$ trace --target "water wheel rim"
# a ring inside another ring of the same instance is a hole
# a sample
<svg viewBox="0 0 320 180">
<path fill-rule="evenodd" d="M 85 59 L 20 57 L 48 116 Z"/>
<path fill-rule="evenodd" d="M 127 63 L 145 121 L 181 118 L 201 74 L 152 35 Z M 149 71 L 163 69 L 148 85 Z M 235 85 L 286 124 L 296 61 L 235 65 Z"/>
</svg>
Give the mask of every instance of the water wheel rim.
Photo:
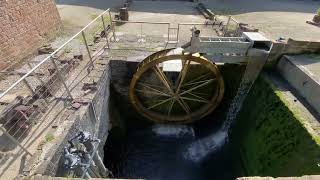
<svg viewBox="0 0 320 180">
<path fill-rule="evenodd" d="M 129 94 L 129 98 L 134 108 L 144 116 L 149 119 L 155 122 L 160 123 L 181 124 L 190 123 L 200 119 L 206 116 L 214 110 L 220 103 L 223 97 L 225 88 L 223 79 L 217 65 L 203 57 L 196 54 L 171 54 L 158 57 L 159 58 L 152 59 L 148 58 L 151 56 L 155 57 L 158 54 L 162 53 L 164 54 L 169 53 L 173 49 L 168 49 L 153 54 L 148 57 L 141 62 L 138 67 L 136 73 L 134 74 L 130 84 Z M 198 63 L 203 65 L 211 71 L 214 76 L 213 78 L 217 80 L 217 88 L 215 93 L 210 100 L 210 103 L 207 103 L 197 110 L 189 114 L 181 115 L 170 116 L 157 112 L 151 110 L 145 107 L 138 97 L 136 93 L 136 87 L 139 80 L 143 75 L 146 71 L 163 62 L 177 59 L 181 59 L 183 61 L 189 61 Z"/>
</svg>

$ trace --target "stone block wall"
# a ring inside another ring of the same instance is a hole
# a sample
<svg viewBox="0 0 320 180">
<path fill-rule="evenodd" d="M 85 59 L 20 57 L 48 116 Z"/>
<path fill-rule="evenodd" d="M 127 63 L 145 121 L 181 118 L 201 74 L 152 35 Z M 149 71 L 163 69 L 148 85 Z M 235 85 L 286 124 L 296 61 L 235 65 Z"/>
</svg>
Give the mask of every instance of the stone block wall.
<svg viewBox="0 0 320 180">
<path fill-rule="evenodd" d="M 268 60 L 268 63 L 274 66 L 283 55 L 292 55 L 310 53 L 319 53 L 320 51 L 320 42 L 314 41 L 301 41 L 290 39 L 289 38 L 287 42 L 278 42 L 274 41 L 273 44 L 273 46 L 270 52 Z"/>
<path fill-rule="evenodd" d="M 0 0 L 0 70 L 11 64 L 20 60 L 28 55 L 33 53 L 38 47 L 48 39 L 52 38 L 56 31 L 60 29 L 61 23 L 60 17 L 55 4 L 54 0 Z"/>
</svg>

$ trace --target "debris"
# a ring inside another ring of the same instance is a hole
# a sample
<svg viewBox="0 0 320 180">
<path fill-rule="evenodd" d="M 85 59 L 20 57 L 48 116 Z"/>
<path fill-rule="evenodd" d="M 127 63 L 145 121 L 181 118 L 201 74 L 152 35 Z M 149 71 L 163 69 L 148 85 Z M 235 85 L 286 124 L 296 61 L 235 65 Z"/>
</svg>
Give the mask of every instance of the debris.
<svg viewBox="0 0 320 180">
<path fill-rule="evenodd" d="M 83 55 L 81 54 L 76 54 L 72 57 L 75 59 L 81 60 L 82 62 L 83 58 Z"/>
<path fill-rule="evenodd" d="M 320 27 L 320 23 L 317 23 L 313 21 L 306 21 L 306 23 L 316 26 Z"/>
<path fill-rule="evenodd" d="M 83 105 L 88 105 L 90 101 L 79 98 L 77 98 L 73 100 L 71 104 L 71 109 L 73 109 L 77 110 Z"/>
<path fill-rule="evenodd" d="M 49 74 L 51 75 L 55 73 L 56 71 L 56 69 L 54 68 L 48 68 Z"/>
<path fill-rule="evenodd" d="M 206 19 L 209 19 L 214 20 L 215 16 L 215 15 L 211 10 L 206 8 L 204 4 L 200 3 L 199 2 L 196 8 Z"/>
<path fill-rule="evenodd" d="M 94 37 L 93 42 L 95 43 L 99 43 L 101 38 L 100 34 L 96 34 Z"/>
<path fill-rule="evenodd" d="M 71 108 L 78 109 L 81 107 L 81 104 L 76 102 L 74 104 L 73 102 L 71 106 L 73 107 Z"/>
<path fill-rule="evenodd" d="M 46 44 L 48 45 L 45 45 L 38 49 L 38 53 L 39 55 L 44 54 L 49 54 L 54 52 L 54 50 L 50 44 Z"/>
<path fill-rule="evenodd" d="M 242 32 L 257 32 L 260 30 L 248 24 L 244 23 L 239 23 L 239 30 Z"/>
<path fill-rule="evenodd" d="M 96 88 L 97 84 L 94 80 L 92 83 L 84 83 L 83 87 L 82 88 L 83 91 L 91 90 L 92 91 L 96 91 L 97 90 L 97 86 Z"/>
<path fill-rule="evenodd" d="M 120 8 L 120 10 L 119 19 L 123 21 L 128 21 L 129 20 L 129 16 L 128 9 L 127 7 L 122 7 L 124 8 Z"/>
</svg>

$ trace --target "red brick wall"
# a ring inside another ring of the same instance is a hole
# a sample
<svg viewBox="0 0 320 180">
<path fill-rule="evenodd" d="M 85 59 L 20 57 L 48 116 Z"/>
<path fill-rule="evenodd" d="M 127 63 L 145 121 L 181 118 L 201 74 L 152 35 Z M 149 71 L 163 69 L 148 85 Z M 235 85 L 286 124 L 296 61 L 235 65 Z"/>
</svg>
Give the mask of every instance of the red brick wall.
<svg viewBox="0 0 320 180">
<path fill-rule="evenodd" d="M 53 37 L 53 36 L 59 29 L 61 24 L 60 17 L 55 4 L 53 0 L 0 0 L 0 68 L 2 70 L 1 65 L 8 64 L 18 61 L 30 54 L 34 53 L 37 48 L 44 42 L 49 38 Z"/>
</svg>

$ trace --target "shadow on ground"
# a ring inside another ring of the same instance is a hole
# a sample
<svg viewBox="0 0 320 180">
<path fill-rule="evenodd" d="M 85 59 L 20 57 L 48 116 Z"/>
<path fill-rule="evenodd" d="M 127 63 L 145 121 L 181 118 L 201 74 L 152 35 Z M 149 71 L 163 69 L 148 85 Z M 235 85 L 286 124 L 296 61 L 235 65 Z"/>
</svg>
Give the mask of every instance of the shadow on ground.
<svg viewBox="0 0 320 180">
<path fill-rule="evenodd" d="M 279 1 L 275 0 L 204 0 L 200 2 L 202 2 L 218 14 L 235 14 L 253 12 L 271 11 L 288 12 L 315 13 L 320 6 L 320 0 L 283 0 Z M 130 7 L 132 11 L 148 12 L 155 13 L 178 14 L 192 14 L 195 13 L 190 10 L 189 6 L 193 6 L 196 4 L 187 1 L 175 0 L 170 1 L 168 0 L 159 1 L 143 0 L 138 0 L 134 2 L 133 7 Z M 98 9 L 105 9 L 110 8 L 115 9 L 119 7 L 123 4 L 124 0 L 59 0 L 55 0 L 58 5 L 66 5 L 83 6 L 90 7 Z"/>
</svg>

